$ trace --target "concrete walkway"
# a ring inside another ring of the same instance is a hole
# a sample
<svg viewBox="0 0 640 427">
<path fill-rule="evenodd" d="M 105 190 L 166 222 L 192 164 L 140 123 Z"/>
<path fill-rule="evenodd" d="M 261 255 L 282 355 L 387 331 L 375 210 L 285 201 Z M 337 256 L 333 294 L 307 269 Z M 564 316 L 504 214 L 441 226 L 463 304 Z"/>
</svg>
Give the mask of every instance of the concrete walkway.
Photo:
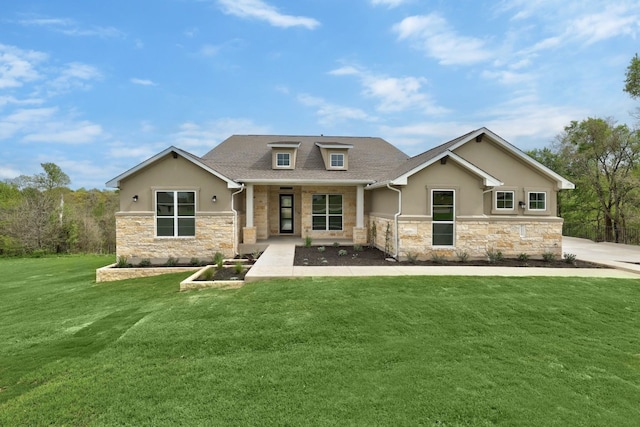
<svg viewBox="0 0 640 427">
<path fill-rule="evenodd" d="M 640 279 L 640 266 L 631 262 L 640 262 L 640 247 L 611 244 L 598 244 L 584 239 L 564 238 L 563 240 L 563 252 L 574 254 L 581 260 L 599 263 L 612 267 L 608 269 L 535 268 L 509 267 L 445 266 L 413 266 L 409 265 L 367 266 L 324 267 L 320 266 L 294 266 L 295 242 L 289 241 L 271 242 L 267 248 L 246 275 L 245 282 L 276 278 L 290 278 L 318 276 L 328 277 L 406 276 L 412 275 L 429 276 L 518 276 L 522 277 L 541 276 L 586 277 L 599 277 Z"/>
</svg>

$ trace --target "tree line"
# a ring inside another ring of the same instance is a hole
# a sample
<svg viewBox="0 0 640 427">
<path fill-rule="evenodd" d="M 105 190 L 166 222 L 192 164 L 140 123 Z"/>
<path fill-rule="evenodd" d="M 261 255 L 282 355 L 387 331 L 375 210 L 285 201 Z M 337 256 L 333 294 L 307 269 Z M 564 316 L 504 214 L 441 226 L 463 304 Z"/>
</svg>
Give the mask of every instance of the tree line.
<svg viewBox="0 0 640 427">
<path fill-rule="evenodd" d="M 573 190 L 560 192 L 558 199 L 559 215 L 564 218 L 564 235 L 584 237 L 599 241 L 640 244 L 640 132 L 637 124 L 633 127 L 618 123 L 611 117 L 590 117 L 579 121 L 573 121 L 565 127 L 563 132 L 557 136 L 551 147 L 532 151 L 528 153 L 545 165 L 574 182 L 577 187 Z M 640 60 L 636 54 L 626 69 L 624 91 L 634 99 L 640 99 Z M 635 114 L 636 121 L 640 122 L 640 107 Z"/>
<path fill-rule="evenodd" d="M 115 253 L 115 215 L 119 206 L 118 192 L 80 189 L 74 191 L 69 189 L 70 179 L 55 163 L 42 163 L 43 172 L 30 176 L 23 175 L 11 180 L 0 181 L 0 255 L 10 256 L 34 254 L 63 253 Z"/>
</svg>

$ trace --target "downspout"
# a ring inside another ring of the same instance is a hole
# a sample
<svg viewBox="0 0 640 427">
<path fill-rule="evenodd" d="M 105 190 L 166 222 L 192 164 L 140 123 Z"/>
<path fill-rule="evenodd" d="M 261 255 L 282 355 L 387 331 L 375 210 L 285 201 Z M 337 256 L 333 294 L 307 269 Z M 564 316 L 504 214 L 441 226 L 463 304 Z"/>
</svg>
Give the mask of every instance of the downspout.
<svg viewBox="0 0 640 427">
<path fill-rule="evenodd" d="M 398 218 L 401 213 L 402 209 L 402 195 L 401 190 L 391 187 L 390 183 L 387 183 L 387 188 L 398 193 L 398 211 L 394 214 L 395 234 L 395 252 L 394 257 L 397 261 L 399 250 L 399 227 Z"/>
<path fill-rule="evenodd" d="M 236 192 L 232 193 L 231 204 L 231 209 L 234 214 L 234 231 L 233 229 L 234 254 L 238 255 L 238 242 L 239 240 L 237 227 L 238 219 L 238 213 L 234 206 L 234 202 L 235 196 L 241 193 L 245 188 L 245 186 L 243 182 L 240 189 Z"/>
</svg>

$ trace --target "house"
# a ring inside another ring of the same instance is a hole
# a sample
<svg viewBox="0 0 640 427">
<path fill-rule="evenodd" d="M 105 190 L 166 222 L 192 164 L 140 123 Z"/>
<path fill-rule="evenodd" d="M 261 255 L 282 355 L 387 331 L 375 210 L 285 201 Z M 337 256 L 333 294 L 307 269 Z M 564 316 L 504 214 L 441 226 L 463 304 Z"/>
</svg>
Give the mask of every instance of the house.
<svg viewBox="0 0 640 427">
<path fill-rule="evenodd" d="M 367 244 L 371 238 L 375 245 L 401 259 L 411 256 L 429 258 L 434 251 L 445 257 L 465 252 L 471 257 L 485 257 L 487 250 L 501 251 L 505 256 L 516 256 L 522 253 L 535 257 L 547 252 L 562 255 L 562 219 L 556 215 L 558 190 L 575 188 L 573 184 L 538 162 L 488 129 L 480 128 L 413 157 L 408 156 L 382 138 L 364 137 L 233 135 L 203 156 L 198 157 L 176 147 L 170 147 L 106 183 L 120 189 L 120 211 L 116 214 L 117 254 L 131 259 L 210 258 L 217 250 L 228 256 L 236 255 L 240 244 L 252 244 L 276 236 L 340 240 L 347 239 L 355 244 Z"/>
</svg>

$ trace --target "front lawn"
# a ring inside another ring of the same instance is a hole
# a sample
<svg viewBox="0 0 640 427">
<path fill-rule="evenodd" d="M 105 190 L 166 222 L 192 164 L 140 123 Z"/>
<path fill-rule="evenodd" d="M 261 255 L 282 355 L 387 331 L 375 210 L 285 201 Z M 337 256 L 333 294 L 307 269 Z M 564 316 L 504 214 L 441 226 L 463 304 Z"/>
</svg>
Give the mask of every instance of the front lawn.
<svg viewBox="0 0 640 427">
<path fill-rule="evenodd" d="M 209 290 L 178 293 L 178 283 L 190 273 L 100 284 L 93 283 L 96 268 L 112 261 L 108 257 L 86 256 L 54 258 L 0 259 L 0 425 L 412 425 L 463 426 L 492 425 L 565 426 L 570 425 L 635 426 L 640 423 L 640 281 L 623 279 L 454 277 L 315 278 L 250 283 L 237 290 Z"/>
</svg>

